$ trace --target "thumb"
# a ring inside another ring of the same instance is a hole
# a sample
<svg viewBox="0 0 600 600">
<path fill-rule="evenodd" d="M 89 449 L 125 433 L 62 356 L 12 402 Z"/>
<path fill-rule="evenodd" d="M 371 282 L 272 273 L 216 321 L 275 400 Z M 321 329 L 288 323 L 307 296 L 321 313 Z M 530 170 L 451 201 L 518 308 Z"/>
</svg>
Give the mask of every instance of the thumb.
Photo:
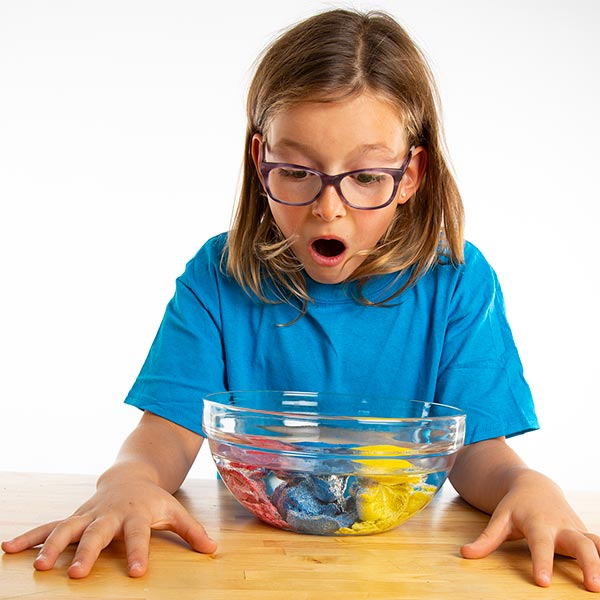
<svg viewBox="0 0 600 600">
<path fill-rule="evenodd" d="M 507 520 L 502 518 L 495 518 L 493 515 L 488 524 L 482 533 L 473 541 L 462 546 L 460 550 L 462 557 L 471 559 L 482 558 L 488 555 L 497 549 L 508 537 L 510 530 Z"/>
</svg>

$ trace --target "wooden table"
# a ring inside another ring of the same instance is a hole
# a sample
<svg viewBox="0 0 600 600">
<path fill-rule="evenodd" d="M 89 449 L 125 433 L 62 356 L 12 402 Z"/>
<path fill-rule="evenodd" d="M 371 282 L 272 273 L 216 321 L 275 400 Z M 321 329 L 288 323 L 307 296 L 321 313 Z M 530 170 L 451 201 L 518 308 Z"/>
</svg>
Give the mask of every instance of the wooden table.
<svg viewBox="0 0 600 600">
<path fill-rule="evenodd" d="M 518 599 L 571 600 L 597 597 L 583 589 L 580 570 L 572 559 L 558 557 L 552 585 L 548 590 L 533 585 L 529 553 L 524 542 L 508 543 L 486 559 L 467 560 L 460 557 L 459 545 L 475 538 L 487 522 L 487 516 L 466 505 L 447 485 L 429 507 L 393 531 L 365 537 L 317 537 L 281 531 L 258 521 L 234 500 L 218 480 L 188 480 L 176 496 L 203 524 L 220 546 L 213 556 L 193 552 L 177 537 L 164 531 L 152 535 L 150 568 L 145 576 L 136 580 L 126 575 L 123 543 L 115 540 L 102 554 L 88 579 L 70 580 L 65 573 L 74 553 L 72 548 L 66 551 L 53 571 L 36 572 L 31 565 L 38 551 L 32 549 L 17 555 L 0 555 L 0 600 L 22 598 L 50 600 L 219 599 L 268 600 L 380 598 L 397 599 Z M 40 523 L 66 516 L 92 493 L 95 479 L 90 476 L 13 473 L 0 472 L 0 539 L 7 539 Z M 600 493 L 568 495 L 570 500 L 591 529 L 600 532 Z"/>
</svg>

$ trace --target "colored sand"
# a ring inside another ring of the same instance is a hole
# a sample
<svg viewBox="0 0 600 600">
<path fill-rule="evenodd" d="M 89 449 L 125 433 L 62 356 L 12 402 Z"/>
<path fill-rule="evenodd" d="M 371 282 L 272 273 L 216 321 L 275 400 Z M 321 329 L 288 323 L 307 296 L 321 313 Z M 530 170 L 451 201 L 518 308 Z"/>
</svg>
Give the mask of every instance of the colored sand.
<svg viewBox="0 0 600 600">
<path fill-rule="evenodd" d="M 398 525 L 423 508 L 434 496 L 437 487 L 426 483 L 426 476 L 415 472 L 411 463 L 399 457 L 410 453 L 407 449 L 391 446 L 365 446 L 356 448 L 364 458 L 354 459 L 356 475 L 327 474 L 323 475 L 300 474 L 296 472 L 286 472 L 284 463 L 275 471 L 259 466 L 253 466 L 238 462 L 223 462 L 219 467 L 222 478 L 231 491 L 243 505 L 264 521 L 274 526 L 303 533 L 326 535 L 360 535 L 383 532 Z"/>
<path fill-rule="evenodd" d="M 266 489 L 264 484 L 260 477 L 260 471 L 250 470 L 237 464 L 235 468 L 221 468 L 220 472 L 222 479 L 240 503 L 263 520 L 272 525 L 283 528 L 289 528 L 288 524 L 282 520 L 280 515 L 270 501 L 266 493 Z"/>
<path fill-rule="evenodd" d="M 383 532 L 398 525 L 423 508 L 432 498 L 435 492 L 436 487 L 423 485 L 420 490 L 415 488 L 409 483 L 393 484 L 383 484 L 371 479 L 363 485 L 357 483 L 352 492 L 355 497 L 359 519 L 348 528 L 342 528 L 335 533 L 344 534 L 362 534 Z"/>
<path fill-rule="evenodd" d="M 336 491 L 329 486 L 325 480 L 308 476 L 296 482 L 283 484 L 276 489 L 271 499 L 281 515 L 294 530 L 307 533 L 328 534 L 335 533 L 338 529 L 349 526 L 355 521 L 357 516 L 353 506 L 353 502 L 336 496 Z"/>
</svg>

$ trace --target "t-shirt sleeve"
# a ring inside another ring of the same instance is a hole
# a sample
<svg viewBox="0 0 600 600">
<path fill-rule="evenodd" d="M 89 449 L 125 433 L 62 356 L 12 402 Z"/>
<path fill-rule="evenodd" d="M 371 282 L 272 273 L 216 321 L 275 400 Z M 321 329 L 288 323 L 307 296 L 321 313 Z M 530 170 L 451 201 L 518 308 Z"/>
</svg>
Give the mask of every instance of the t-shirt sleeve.
<svg viewBox="0 0 600 600">
<path fill-rule="evenodd" d="M 124 402 L 156 414 L 202 435 L 202 418 L 203 396 L 210 391 L 225 389 L 225 371 L 219 319 L 218 303 L 213 299 L 218 295 L 216 279 L 210 271 L 218 268 L 205 259 L 202 251 L 187 266 L 183 275 L 177 279 L 175 293 L 168 305 L 157 333 L 141 371 Z"/>
<path fill-rule="evenodd" d="M 539 428 L 531 392 L 524 377 L 522 365 L 506 315 L 504 299 L 496 274 L 478 250 L 471 246 L 465 257 L 466 264 L 459 269 L 453 295 L 450 304 L 447 327 L 437 383 L 436 398 L 438 402 L 464 408 L 467 414 L 465 443 L 469 443 L 501 436 L 510 437 Z"/>
</svg>

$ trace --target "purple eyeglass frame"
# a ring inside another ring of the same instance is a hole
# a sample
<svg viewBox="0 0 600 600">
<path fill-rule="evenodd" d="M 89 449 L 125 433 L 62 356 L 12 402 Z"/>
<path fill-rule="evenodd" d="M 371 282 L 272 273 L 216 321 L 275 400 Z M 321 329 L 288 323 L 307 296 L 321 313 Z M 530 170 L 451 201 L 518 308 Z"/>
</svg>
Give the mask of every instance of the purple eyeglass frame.
<svg viewBox="0 0 600 600">
<path fill-rule="evenodd" d="M 379 168 L 359 169 L 345 172 L 334 175 L 330 175 L 315 169 L 310 168 L 300 165 L 289 163 L 269 162 L 264 160 L 264 155 L 265 143 L 263 140 L 261 151 L 261 158 L 260 169 L 264 182 L 267 193 L 272 200 L 281 204 L 289 206 L 306 206 L 311 204 L 317 200 L 326 186 L 333 185 L 342 201 L 348 206 L 357 210 L 374 210 L 386 207 L 392 202 L 396 195 L 399 184 L 403 176 L 411 161 L 415 146 L 411 146 L 407 156 L 400 168 Z M 389 174 L 394 178 L 394 186 L 390 197 L 385 203 L 375 206 L 366 207 L 362 206 L 357 206 L 351 203 L 345 198 L 341 189 L 341 180 L 347 176 L 363 172 L 370 172 L 375 171 Z M 294 203 L 285 201 L 274 197 L 268 184 L 268 176 L 271 170 L 277 168 L 285 168 L 303 170 L 316 175 L 320 178 L 321 185 L 314 197 L 310 200 L 302 203 Z"/>
</svg>

